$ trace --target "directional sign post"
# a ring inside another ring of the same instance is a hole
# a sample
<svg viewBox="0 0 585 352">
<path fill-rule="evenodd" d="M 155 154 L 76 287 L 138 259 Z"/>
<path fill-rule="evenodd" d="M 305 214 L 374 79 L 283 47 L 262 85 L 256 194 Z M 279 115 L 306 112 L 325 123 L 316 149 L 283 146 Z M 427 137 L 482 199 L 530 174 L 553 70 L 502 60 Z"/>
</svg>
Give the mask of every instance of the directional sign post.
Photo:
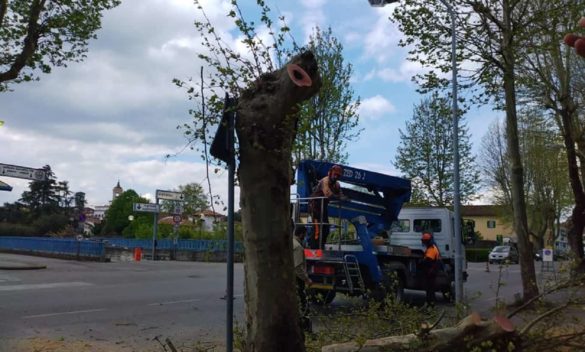
<svg viewBox="0 0 585 352">
<path fill-rule="evenodd" d="M 185 200 L 185 196 L 183 193 L 179 192 L 160 190 L 156 190 L 156 198 L 159 199 L 166 200 L 183 201 Z"/>
<path fill-rule="evenodd" d="M 143 212 L 158 213 L 160 212 L 160 208 L 158 204 L 142 203 L 133 203 L 133 210 L 139 212 Z"/>
<path fill-rule="evenodd" d="M 17 178 L 26 179 L 36 181 L 42 181 L 46 180 L 46 174 L 45 170 L 41 169 L 37 169 L 20 166 L 5 164 L 0 164 L 0 176 L 10 177 Z"/>
<path fill-rule="evenodd" d="M 164 200 L 177 201 L 181 202 L 185 200 L 185 196 L 183 193 L 179 192 L 163 190 L 156 190 L 155 194 L 156 202 L 157 207 L 160 200 Z M 156 255 L 157 234 L 158 230 L 158 212 L 154 213 L 153 236 L 152 257 L 154 262 Z"/>
</svg>

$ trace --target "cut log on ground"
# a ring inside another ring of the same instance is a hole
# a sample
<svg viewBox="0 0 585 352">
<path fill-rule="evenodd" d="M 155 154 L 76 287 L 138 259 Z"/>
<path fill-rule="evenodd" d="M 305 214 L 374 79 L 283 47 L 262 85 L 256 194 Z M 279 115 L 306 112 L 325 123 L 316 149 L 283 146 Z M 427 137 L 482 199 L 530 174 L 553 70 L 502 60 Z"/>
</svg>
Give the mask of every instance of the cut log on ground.
<svg viewBox="0 0 585 352">
<path fill-rule="evenodd" d="M 418 352 L 429 351 L 443 352 L 452 351 L 464 351 L 485 341 L 490 341 L 494 344 L 505 345 L 510 341 L 514 341 L 518 339 L 514 326 L 506 317 L 498 316 L 484 322 L 477 313 L 472 313 L 461 321 L 455 326 L 429 331 L 423 329 L 421 333 L 387 337 L 368 340 L 361 346 L 354 342 L 350 342 L 326 346 L 322 347 L 322 352 L 377 352 L 395 350 L 407 350 L 415 347 Z"/>
</svg>

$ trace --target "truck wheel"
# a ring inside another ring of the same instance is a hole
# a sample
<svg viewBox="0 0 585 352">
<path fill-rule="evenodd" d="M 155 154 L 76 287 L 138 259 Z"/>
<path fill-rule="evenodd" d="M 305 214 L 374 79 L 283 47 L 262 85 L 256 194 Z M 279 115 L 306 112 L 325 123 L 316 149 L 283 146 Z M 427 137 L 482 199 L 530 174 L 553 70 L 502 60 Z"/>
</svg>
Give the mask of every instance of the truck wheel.
<svg viewBox="0 0 585 352">
<path fill-rule="evenodd" d="M 455 300 L 455 287 L 454 282 L 452 282 L 451 281 L 450 288 L 442 291 L 442 293 L 444 300 L 450 303 L 454 302 Z"/>
<path fill-rule="evenodd" d="M 446 302 L 451 303 L 454 301 L 454 294 L 450 291 L 442 291 L 443 298 Z"/>
<path fill-rule="evenodd" d="M 309 289 L 308 292 L 308 297 L 310 302 L 317 305 L 326 305 L 331 303 L 334 299 L 336 295 L 336 291 L 334 290 L 311 289 Z"/>
</svg>

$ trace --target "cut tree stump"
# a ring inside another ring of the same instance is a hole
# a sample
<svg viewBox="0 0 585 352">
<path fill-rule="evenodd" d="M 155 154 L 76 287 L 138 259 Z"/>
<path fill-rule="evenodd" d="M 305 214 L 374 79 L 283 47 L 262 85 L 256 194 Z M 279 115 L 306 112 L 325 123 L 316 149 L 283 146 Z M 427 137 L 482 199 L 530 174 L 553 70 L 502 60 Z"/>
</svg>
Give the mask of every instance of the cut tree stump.
<svg viewBox="0 0 585 352">
<path fill-rule="evenodd" d="M 299 315 L 293 267 L 290 207 L 291 159 L 293 142 L 296 135 L 298 104 L 317 93 L 321 85 L 317 62 L 310 51 L 296 56 L 283 68 L 260 76 L 249 89 L 245 90 L 238 99 L 236 127 L 239 147 L 239 162 L 238 177 L 240 185 L 240 199 L 245 255 L 246 328 L 247 334 L 245 351 L 250 352 L 297 352 L 305 350 L 299 323 Z"/>
</svg>

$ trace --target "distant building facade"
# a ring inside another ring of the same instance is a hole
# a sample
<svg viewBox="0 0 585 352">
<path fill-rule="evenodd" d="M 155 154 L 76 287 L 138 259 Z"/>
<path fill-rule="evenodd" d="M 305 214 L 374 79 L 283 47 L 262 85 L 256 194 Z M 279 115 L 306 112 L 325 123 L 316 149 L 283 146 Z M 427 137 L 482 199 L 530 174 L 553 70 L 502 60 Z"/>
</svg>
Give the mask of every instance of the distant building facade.
<svg viewBox="0 0 585 352">
<path fill-rule="evenodd" d="M 200 213 L 196 213 L 192 216 L 183 217 L 179 225 L 196 224 L 199 226 L 202 231 L 210 232 L 214 230 L 214 226 L 219 223 L 223 223 L 227 221 L 227 217 L 222 214 L 214 212 L 211 210 L 206 210 Z M 174 216 L 166 216 L 161 214 L 161 216 L 157 223 L 161 224 L 174 224 Z"/>
<path fill-rule="evenodd" d="M 517 239 L 512 224 L 508 223 L 502 218 L 505 211 L 505 207 L 494 205 L 470 205 L 470 206 L 461 206 L 461 214 L 464 219 L 472 219 L 475 223 L 475 231 L 480 233 L 484 240 L 502 241 L 506 238 L 509 238 L 516 243 Z"/>
<path fill-rule="evenodd" d="M 112 197 L 112 201 L 116 199 L 118 196 L 122 194 L 124 190 L 123 189 L 120 185 L 119 179 L 115 187 L 113 188 L 112 193 L 113 193 Z"/>
<path fill-rule="evenodd" d="M 106 205 L 99 205 L 92 208 L 88 207 L 84 208 L 85 222 L 84 228 L 84 232 L 87 234 L 92 232 L 95 225 L 101 223 L 104 219 L 106 213 L 110 206 L 111 202 L 121 195 L 124 191 L 120 184 L 120 181 L 118 180 L 116 185 L 112 188 L 112 200 Z"/>
</svg>

